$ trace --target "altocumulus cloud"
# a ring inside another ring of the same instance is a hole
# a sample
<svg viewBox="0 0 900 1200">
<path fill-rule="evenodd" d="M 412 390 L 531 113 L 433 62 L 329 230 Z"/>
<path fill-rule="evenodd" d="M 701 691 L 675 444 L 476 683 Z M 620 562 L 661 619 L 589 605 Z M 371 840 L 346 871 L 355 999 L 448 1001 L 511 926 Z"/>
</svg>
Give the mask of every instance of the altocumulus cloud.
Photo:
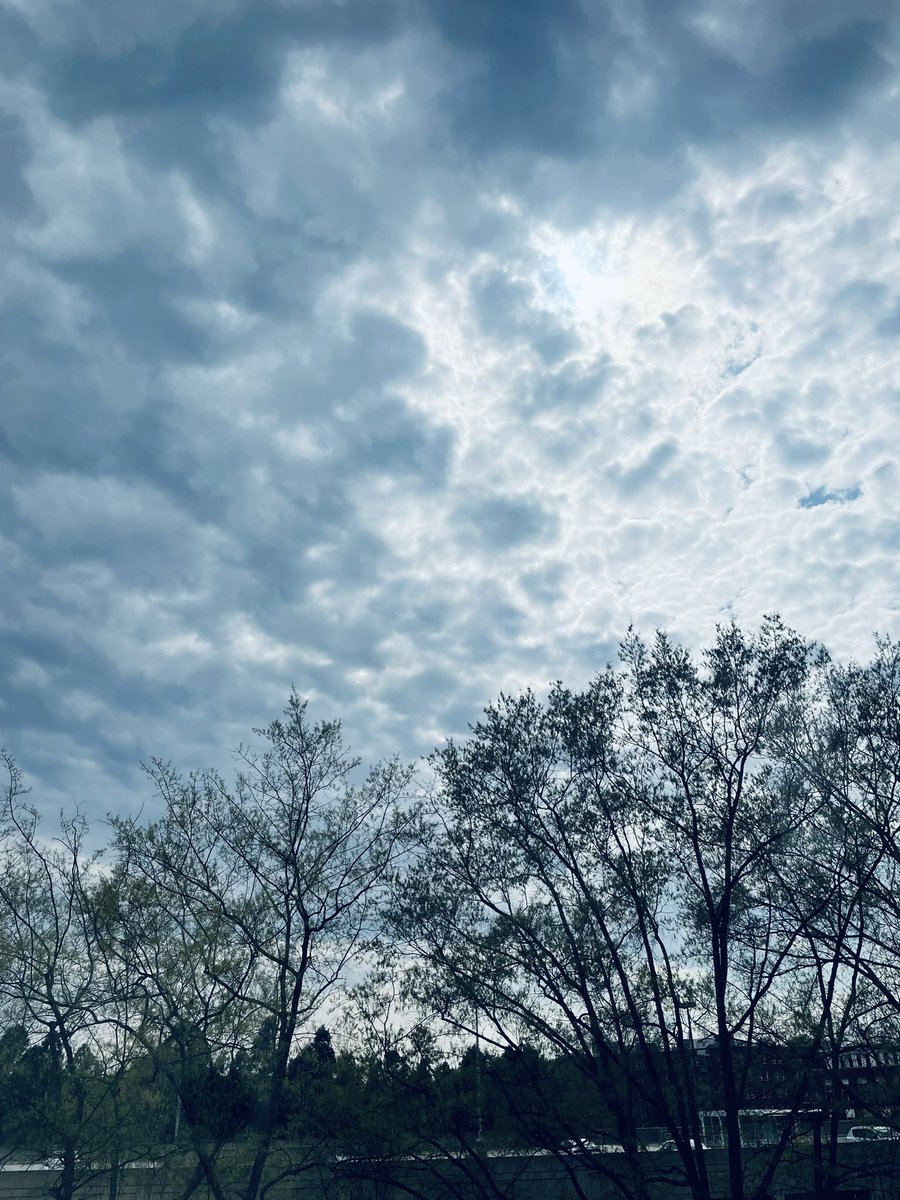
<svg viewBox="0 0 900 1200">
<path fill-rule="evenodd" d="M 662 624 L 694 643 L 731 614 L 750 624 L 772 608 L 840 653 L 865 655 L 872 629 L 896 633 L 898 381 L 900 179 L 897 5 L 870 0 L 854 3 L 532 0 L 192 0 L 131 7 L 108 0 L 0 3 L 0 179 L 2 414 L 0 433 L 1 737 L 31 774 L 35 800 L 51 810 L 74 795 L 94 815 L 142 802 L 139 760 L 160 753 L 186 766 L 227 763 L 227 749 L 278 711 L 292 682 L 322 715 L 342 715 L 352 745 L 365 756 L 420 754 L 464 726 L 499 689 L 586 678 L 609 658 L 626 626 Z"/>
</svg>

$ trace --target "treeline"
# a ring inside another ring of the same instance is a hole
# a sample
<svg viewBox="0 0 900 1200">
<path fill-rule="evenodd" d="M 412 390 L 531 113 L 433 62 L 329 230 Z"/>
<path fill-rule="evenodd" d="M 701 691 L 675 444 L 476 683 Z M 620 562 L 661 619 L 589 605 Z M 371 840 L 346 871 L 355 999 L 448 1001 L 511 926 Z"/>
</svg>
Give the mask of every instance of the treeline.
<svg viewBox="0 0 900 1200">
<path fill-rule="evenodd" d="M 112 1180 L 128 1162 L 176 1156 L 187 1196 L 202 1184 L 219 1200 L 253 1200 L 312 1165 L 337 1177 L 442 1154 L 474 1165 L 466 1186 L 492 1191 L 483 1155 L 498 1146 L 539 1148 L 603 1174 L 626 1197 L 650 1196 L 658 1160 L 644 1151 L 648 1125 L 675 1141 L 689 1194 L 710 1200 L 704 1112 L 719 1112 L 732 1200 L 765 1195 L 798 1134 L 811 1133 L 819 1193 L 837 1188 L 839 1122 L 849 1108 L 889 1124 L 897 1098 L 890 1067 L 900 1046 L 900 824 L 900 647 L 881 639 L 869 664 L 837 665 L 774 617 L 750 634 L 730 625 L 696 658 L 666 639 L 626 638 L 619 659 L 583 689 L 500 697 L 462 743 L 449 742 L 430 759 L 426 786 L 395 760 L 361 775 L 334 722 L 312 723 L 296 694 L 254 748 L 239 748 L 232 782 L 211 771 L 183 776 L 163 760 L 150 763 L 155 819 L 114 819 L 104 853 L 90 855 L 82 816 L 69 813 L 52 836 L 42 831 L 11 756 L 0 875 L 1 1121 L 7 1151 L 59 1156 L 58 1200 L 101 1171 Z M 779 1107 L 778 1137 L 750 1167 L 740 1131 L 743 1109 Z M 615 1156 L 591 1150 L 597 1141 L 622 1148 Z"/>
<path fill-rule="evenodd" d="M 386 1051 L 335 1048 L 330 1029 L 320 1025 L 290 1058 L 275 1127 L 279 1166 L 292 1175 L 346 1161 L 358 1176 L 362 1159 L 474 1147 L 527 1151 L 560 1144 L 577 1134 L 588 1141 L 602 1125 L 606 1113 L 583 1094 L 579 1075 L 565 1059 L 549 1059 L 528 1044 L 497 1053 L 472 1045 L 451 1060 L 447 1055 L 395 1045 Z M 76 1146 L 77 1187 L 110 1171 L 113 1149 L 120 1170 L 138 1164 L 191 1161 L 194 1138 L 199 1137 L 214 1157 L 217 1145 L 231 1147 L 226 1177 L 234 1184 L 234 1146 L 243 1147 L 243 1160 L 264 1119 L 268 1081 L 252 1051 L 217 1063 L 209 1048 L 197 1046 L 176 1089 L 154 1054 L 135 1052 L 111 1088 L 109 1063 L 85 1046 L 77 1052 L 71 1071 L 66 1069 L 54 1034 L 30 1045 L 24 1027 L 14 1025 L 0 1039 L 0 1119 L 12 1164 L 28 1161 L 61 1164 L 60 1148 L 68 1134 Z M 76 1113 L 76 1089 L 84 1100 Z"/>
</svg>

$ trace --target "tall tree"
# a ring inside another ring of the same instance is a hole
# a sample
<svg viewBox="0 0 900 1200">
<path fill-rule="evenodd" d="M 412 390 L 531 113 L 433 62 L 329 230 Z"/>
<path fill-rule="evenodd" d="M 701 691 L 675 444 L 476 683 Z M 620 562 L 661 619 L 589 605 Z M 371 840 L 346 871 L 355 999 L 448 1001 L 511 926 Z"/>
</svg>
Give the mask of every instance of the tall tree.
<svg viewBox="0 0 900 1200">
<path fill-rule="evenodd" d="M 873 1068 L 894 1054 L 900 1010 L 900 939 L 897 934 L 900 913 L 900 644 L 878 637 L 874 659 L 868 663 L 826 664 L 820 669 L 815 703 L 786 727 L 780 754 L 790 761 L 822 798 L 821 819 L 807 829 L 814 884 L 823 895 L 829 891 L 822 875 L 830 875 L 832 901 L 812 923 L 804 923 L 804 933 L 821 979 L 819 1007 L 825 1064 L 823 1100 L 830 1122 L 823 1191 L 832 1193 L 839 1184 L 837 1139 L 840 1119 L 847 1110 L 868 1111 L 880 1121 L 891 1118 L 898 1099 L 897 1072 L 887 1071 L 881 1087 L 866 1087 L 865 1072 L 848 1072 L 864 1082 L 857 1088 L 848 1077 L 847 1055 L 872 1063 Z M 802 877 L 791 880 L 791 894 L 795 896 Z"/>
<path fill-rule="evenodd" d="M 797 919 L 786 921 L 780 879 L 787 877 L 796 858 L 796 841 L 823 801 L 790 764 L 776 759 L 781 727 L 806 703 L 807 685 L 821 652 L 770 617 L 755 635 L 746 635 L 734 624 L 719 629 L 713 645 L 701 655 L 700 663 L 659 633 L 650 648 L 634 635 L 623 645 L 633 726 L 625 732 L 643 769 L 655 781 L 648 802 L 674 858 L 684 965 L 704 986 L 694 991 L 702 1001 L 701 1020 L 715 1039 L 729 1162 L 729 1189 L 734 1200 L 743 1198 L 746 1185 L 739 1110 L 745 1105 L 752 1045 L 759 1035 L 777 1035 L 782 1000 L 794 970 L 793 952 L 798 938 Z M 767 1192 L 778 1156 L 774 1154 L 757 1187 Z M 679 1144 L 683 1156 L 700 1157 L 691 1143 Z"/>
<path fill-rule="evenodd" d="M 116 915 L 115 955 L 127 962 L 149 1005 L 139 1032 L 173 1082 L 202 1175 L 217 1200 L 233 1195 L 253 1200 L 303 1163 L 273 1163 L 273 1145 L 281 1122 L 290 1061 L 300 1035 L 332 1005 L 348 969 L 362 970 L 382 927 L 381 909 L 412 819 L 404 803 L 410 773 L 395 761 L 375 767 L 361 783 L 352 782 L 360 764 L 346 753 L 337 722 L 309 723 L 304 702 L 293 692 L 283 718 L 258 731 L 265 749 L 238 749 L 239 770 L 232 786 L 213 771 L 183 777 L 167 764 L 155 761 L 149 770 L 164 811 L 158 822 L 117 821 L 118 884 L 123 901 Z M 243 1167 L 224 1164 L 209 1145 L 209 1126 L 200 1119 L 189 1083 L 198 1045 L 219 1065 L 233 1063 L 253 1045 L 258 1096 Z M 161 1052 L 167 1044 L 178 1048 L 174 1059 Z"/>
<path fill-rule="evenodd" d="M 109 1097 L 109 1046 L 104 1034 L 104 1022 L 109 993 L 107 980 L 95 950 L 86 900 L 97 859 L 85 851 L 86 824 L 80 814 L 62 815 L 55 836 L 48 840 L 42 831 L 37 810 L 28 805 L 22 774 L 10 756 L 4 754 L 7 782 L 0 848 L 0 1002 L 30 1042 L 10 1071 L 10 1088 L 15 1100 L 4 1135 L 26 1149 L 58 1159 L 61 1167 L 51 1190 L 58 1200 L 67 1200 L 97 1173 L 92 1163 L 106 1155 L 114 1130 L 101 1116 Z"/>
<path fill-rule="evenodd" d="M 660 634 L 650 646 L 634 635 L 622 647 L 622 670 L 606 670 L 581 694 L 556 685 L 543 705 L 531 693 L 499 699 L 463 744 L 450 743 L 433 758 L 439 784 L 428 818 L 421 859 L 397 896 L 396 929 L 412 954 L 409 984 L 421 1004 L 457 1027 L 474 1032 L 474 1013 L 481 1015 L 481 1037 L 501 1047 L 517 1045 L 524 1035 L 573 1062 L 608 1114 L 608 1135 L 622 1145 L 625 1159 L 594 1155 L 593 1165 L 629 1195 L 645 1196 L 657 1163 L 642 1153 L 637 1127 L 652 1118 L 667 1126 L 681 1153 L 686 1183 L 705 1200 L 710 1188 L 703 1152 L 694 1038 L 702 1031 L 715 1039 L 728 1148 L 731 1195 L 742 1200 L 746 1181 L 739 1127 L 748 1074 L 745 1048 L 787 989 L 797 931 L 786 926 L 776 880 L 787 875 L 793 840 L 821 799 L 803 788 L 792 769 L 779 767 L 770 757 L 775 732 L 805 688 L 816 651 L 772 618 L 752 637 L 732 626 L 721 629 L 699 664 Z"/>
</svg>

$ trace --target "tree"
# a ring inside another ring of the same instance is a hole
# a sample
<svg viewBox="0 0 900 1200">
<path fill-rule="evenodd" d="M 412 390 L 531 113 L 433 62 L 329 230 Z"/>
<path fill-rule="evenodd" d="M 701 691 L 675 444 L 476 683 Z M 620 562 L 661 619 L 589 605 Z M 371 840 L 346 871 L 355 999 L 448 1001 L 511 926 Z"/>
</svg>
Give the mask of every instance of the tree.
<svg viewBox="0 0 900 1200">
<path fill-rule="evenodd" d="M 866 1072 L 847 1071 L 848 1058 L 868 1061 L 873 1067 L 894 1057 L 899 1044 L 900 941 L 896 933 L 900 916 L 900 840 L 900 645 L 880 637 L 871 663 L 821 664 L 814 701 L 786 727 L 780 751 L 821 798 L 820 818 L 806 829 L 810 885 L 831 898 L 812 921 L 801 922 L 818 981 L 818 1006 L 824 1061 L 822 1099 L 828 1118 L 828 1154 L 822 1182 L 823 1194 L 832 1194 L 839 1184 L 838 1155 L 839 1122 L 845 1110 L 871 1112 L 879 1121 L 892 1120 L 900 1095 L 897 1072 L 884 1072 L 880 1087 L 872 1088 Z M 791 894 L 796 894 L 803 877 L 791 880 Z"/>
<path fill-rule="evenodd" d="M 699 670 L 688 654 L 658 634 L 652 649 L 632 635 L 622 649 L 628 671 L 630 707 L 637 724 L 626 734 L 653 786 L 649 791 L 650 807 L 673 854 L 678 880 L 679 917 L 685 932 L 683 965 L 705 986 L 693 991 L 702 1000 L 701 1019 L 716 1042 L 732 1198 L 740 1200 L 746 1187 L 739 1113 L 746 1100 L 751 1047 L 760 1034 L 777 1039 L 789 1011 L 785 1003 L 794 976 L 799 914 L 794 910 L 786 921 L 784 881 L 792 876 L 799 861 L 798 840 L 822 807 L 822 798 L 791 765 L 776 758 L 782 727 L 806 701 L 808 681 L 823 653 L 785 628 L 778 618 L 768 618 L 756 635 L 747 636 L 733 624 L 718 630 L 714 644 L 703 653 Z M 755 1189 L 767 1193 L 779 1156 L 774 1152 Z M 688 1141 L 680 1152 L 701 1159 Z M 807 896 L 814 912 L 822 906 L 818 897 Z M 791 1128 L 786 1128 L 779 1150 L 784 1151 Z M 802 1088 L 793 1099 L 795 1110 L 803 1100 Z"/>
<path fill-rule="evenodd" d="M 86 824 L 77 810 L 71 817 L 61 815 L 57 835 L 48 842 L 42 834 L 37 811 L 26 804 L 23 776 L 11 757 L 4 753 L 7 783 L 0 849 L 0 929 L 3 951 L 0 967 L 0 1002 L 28 1043 L 9 1067 L 9 1089 L 13 1101 L 5 1117 L 4 1135 L 19 1146 L 60 1159 L 61 1169 L 51 1191 L 60 1200 L 70 1200 L 77 1189 L 98 1174 L 93 1163 L 106 1157 L 116 1126 L 104 1118 L 115 1073 L 110 1064 L 112 1046 L 105 1035 L 105 1015 L 109 996 L 106 979 L 93 939 L 87 899 L 97 859 L 85 851 Z"/>
<path fill-rule="evenodd" d="M 382 928 L 381 909 L 412 820 L 404 801 L 410 773 L 395 761 L 378 766 L 358 786 L 351 781 L 359 762 L 347 755 L 337 722 L 309 723 L 304 702 L 293 692 L 283 717 L 262 730 L 263 751 L 239 748 L 237 778 L 231 787 L 214 771 L 183 777 L 162 761 L 153 762 L 149 773 L 164 809 L 161 819 L 146 825 L 137 820 L 115 822 L 118 901 L 106 935 L 111 955 L 123 963 L 147 1007 L 136 1033 L 171 1081 L 201 1173 L 217 1200 L 232 1194 L 255 1200 L 284 1176 L 301 1170 L 304 1163 L 274 1156 L 274 1143 L 283 1118 L 291 1060 L 300 1035 L 332 1005 L 348 968 L 362 970 Z M 190 1084 L 201 1062 L 227 1073 L 252 1046 L 257 1097 L 244 1157 L 225 1166 L 218 1156 L 222 1138 L 210 1140 L 209 1122 L 202 1121 Z"/>
<path fill-rule="evenodd" d="M 686 1182 L 697 1197 L 708 1198 L 694 1038 L 700 1032 L 714 1037 L 720 1066 L 717 1084 L 727 1132 L 731 1196 L 742 1200 L 746 1181 L 739 1125 L 747 1084 L 745 1044 L 753 1041 L 761 1025 L 777 1029 L 779 1004 L 789 989 L 798 928 L 787 924 L 777 880 L 787 878 L 794 842 L 821 798 L 805 789 L 792 768 L 771 758 L 776 735 L 792 706 L 801 701 L 817 652 L 772 618 L 752 637 L 731 626 L 721 629 L 699 665 L 661 634 L 649 646 L 633 634 L 622 646 L 622 670 L 607 669 L 581 694 L 556 684 L 544 705 L 531 694 L 499 698 L 463 745 L 451 742 L 433 758 L 439 785 L 428 813 L 420 860 L 397 894 L 394 928 L 410 953 L 409 990 L 423 1009 L 456 1029 L 474 1030 L 473 1013 L 481 1015 L 481 1038 L 502 1050 L 528 1039 L 572 1063 L 609 1117 L 604 1136 L 621 1144 L 625 1158 L 595 1155 L 590 1163 L 629 1196 L 646 1196 L 656 1160 L 643 1153 L 637 1128 L 652 1119 L 664 1124 L 680 1150 Z M 755 1186 L 765 1193 L 771 1170 Z"/>
</svg>

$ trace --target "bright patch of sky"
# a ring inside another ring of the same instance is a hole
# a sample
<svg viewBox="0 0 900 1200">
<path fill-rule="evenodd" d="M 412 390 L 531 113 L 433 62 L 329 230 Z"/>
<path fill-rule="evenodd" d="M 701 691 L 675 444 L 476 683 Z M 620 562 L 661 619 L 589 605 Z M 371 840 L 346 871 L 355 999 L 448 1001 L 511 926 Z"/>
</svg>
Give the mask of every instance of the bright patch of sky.
<svg viewBox="0 0 900 1200">
<path fill-rule="evenodd" d="M 93 815 L 138 807 L 147 792 L 138 763 L 159 754 L 187 768 L 228 764 L 228 749 L 279 712 L 293 683 L 320 717 L 342 716 L 349 742 L 367 758 L 420 755 L 465 727 L 500 690 L 584 682 L 610 659 L 627 626 L 664 627 L 694 646 L 731 616 L 750 626 L 772 610 L 840 655 L 867 656 L 873 631 L 898 634 L 900 374 L 900 173 L 897 6 L 891 3 L 517 0 L 194 0 L 134 7 L 108 1 L 0 3 L 0 304 L 0 598 L 0 737 L 30 776 L 36 802 L 50 811 L 74 797 Z"/>
</svg>

